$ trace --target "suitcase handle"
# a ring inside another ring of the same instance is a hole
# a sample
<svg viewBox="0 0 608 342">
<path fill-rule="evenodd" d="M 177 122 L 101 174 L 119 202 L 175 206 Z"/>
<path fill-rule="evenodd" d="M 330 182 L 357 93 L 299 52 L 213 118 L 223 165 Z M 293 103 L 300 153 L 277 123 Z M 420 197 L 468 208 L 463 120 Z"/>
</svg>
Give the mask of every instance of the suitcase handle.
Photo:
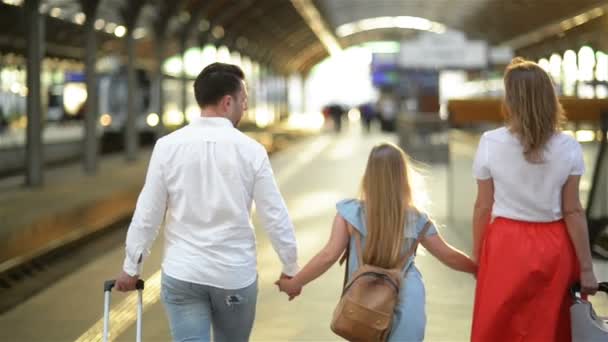
<svg viewBox="0 0 608 342">
<path fill-rule="evenodd" d="M 581 287 L 579 282 L 574 283 L 570 288 L 570 293 L 573 299 L 579 299 L 579 298 L 576 293 L 580 293 Z M 608 282 L 602 282 L 598 283 L 598 292 L 604 292 L 608 295 Z"/>
<path fill-rule="evenodd" d="M 115 285 L 116 281 L 117 280 L 111 279 L 113 280 L 106 280 L 104 283 L 104 292 L 109 291 L 111 292 Z M 139 278 L 136 284 L 136 289 L 139 290 L 143 290 L 145 286 L 145 281 Z"/>
<path fill-rule="evenodd" d="M 104 316 L 103 333 L 103 337 L 102 341 L 107 342 L 109 337 L 109 319 L 110 305 L 111 297 L 110 299 L 111 292 L 115 285 L 116 280 L 108 280 L 104 282 Z M 142 342 L 142 327 L 143 305 L 143 297 L 142 293 L 144 289 L 145 285 L 144 280 L 138 279 L 136 283 L 136 289 L 138 290 L 137 309 L 136 342 Z"/>
</svg>

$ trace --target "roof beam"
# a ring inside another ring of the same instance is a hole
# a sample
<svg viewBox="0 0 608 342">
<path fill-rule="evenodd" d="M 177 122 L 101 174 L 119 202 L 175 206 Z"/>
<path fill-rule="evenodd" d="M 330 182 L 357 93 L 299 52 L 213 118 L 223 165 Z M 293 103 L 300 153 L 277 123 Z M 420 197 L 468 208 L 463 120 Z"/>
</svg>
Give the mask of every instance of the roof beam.
<svg viewBox="0 0 608 342">
<path fill-rule="evenodd" d="M 325 47 L 330 55 L 333 55 L 340 52 L 342 48 L 340 44 L 321 16 L 319 12 L 311 0 L 290 0 L 296 9 L 304 19 L 307 24 Z"/>
<path fill-rule="evenodd" d="M 501 44 L 512 47 L 514 49 L 521 49 L 531 45 L 533 45 L 551 37 L 560 35 L 567 31 L 584 24 L 591 20 L 592 20 L 608 13 L 608 5 L 604 5 L 602 6 L 594 6 L 578 13 L 574 15 L 544 26 L 540 28 L 509 40 Z"/>
</svg>

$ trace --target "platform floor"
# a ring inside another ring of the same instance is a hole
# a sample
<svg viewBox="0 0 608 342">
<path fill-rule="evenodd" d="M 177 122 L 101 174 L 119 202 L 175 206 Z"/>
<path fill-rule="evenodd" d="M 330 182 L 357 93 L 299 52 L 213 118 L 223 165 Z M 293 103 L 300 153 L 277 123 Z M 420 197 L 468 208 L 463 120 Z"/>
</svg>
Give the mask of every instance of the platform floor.
<svg viewBox="0 0 608 342">
<path fill-rule="evenodd" d="M 356 196 L 368 153 L 373 145 L 382 141 L 396 141 L 395 136 L 377 133 L 362 135 L 356 126 L 340 135 L 323 135 L 305 140 L 273 156 L 272 161 L 277 179 L 295 224 L 302 266 L 322 247 L 328 238 L 336 203 L 339 199 Z M 101 257 L 53 284 L 31 299 L 0 317 L 0 341 L 99 341 L 101 337 L 102 307 L 103 300 L 102 281 L 118 274 L 124 253 L 122 245 L 117 245 Z M 330 317 L 340 294 L 343 270 L 336 265 L 323 276 L 305 288 L 301 296 L 291 302 L 272 285 L 280 273 L 280 264 L 262 228 L 257 226 L 260 288 L 256 320 L 251 341 L 339 341 L 329 330 Z M 449 243 L 468 252 L 471 248 L 469 225 L 474 184 L 470 174 L 470 165 L 475 147 L 475 138 L 454 136 L 457 142 L 452 149 L 452 156 L 457 162 L 450 167 L 435 165 L 427 167 L 425 172 L 429 197 L 432 201 L 428 210 L 442 226 L 440 230 Z M 420 248 L 417 264 L 423 274 L 427 292 L 427 341 L 468 341 L 475 283 L 473 277 L 450 270 Z M 159 298 L 160 276 L 159 267 L 162 256 L 162 242 L 160 237 L 154 246 L 152 254 L 145 264 L 144 277 L 147 281 L 147 288 L 145 292 L 144 341 L 170 341 L 167 321 Z M 127 294 L 114 294 L 112 308 L 112 337 L 118 341 L 130 341 L 134 339 L 135 293 Z M 458 205 L 450 211 L 446 194 L 450 177 L 458 180 L 456 201 Z M 599 313 L 608 313 L 608 298 L 597 297 L 594 301 Z M 608 281 L 608 264 L 597 261 L 596 266 L 600 278 Z M 453 215 L 452 224 L 448 224 L 449 212 Z"/>
</svg>

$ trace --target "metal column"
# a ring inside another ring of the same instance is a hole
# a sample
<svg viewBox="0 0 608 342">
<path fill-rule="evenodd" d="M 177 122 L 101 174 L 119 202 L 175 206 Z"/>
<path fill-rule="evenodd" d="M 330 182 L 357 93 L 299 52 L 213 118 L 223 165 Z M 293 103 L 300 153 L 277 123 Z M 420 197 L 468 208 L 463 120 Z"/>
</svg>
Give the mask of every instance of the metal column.
<svg viewBox="0 0 608 342">
<path fill-rule="evenodd" d="M 586 212 L 586 217 L 588 222 L 589 238 L 592 244 L 608 225 L 608 204 L 606 198 L 606 191 L 603 191 L 608 183 L 608 157 L 607 153 L 608 147 L 608 110 L 603 110 L 600 114 L 600 126 L 602 135 L 599 150 L 597 154 L 595 165 L 592 178 L 592 185 L 588 197 Z"/>
<path fill-rule="evenodd" d="M 97 45 L 96 36 L 96 32 L 94 26 L 95 18 L 99 0 L 89 0 L 80 2 L 86 16 L 85 29 L 86 44 L 85 61 L 87 94 L 85 119 L 84 122 L 85 134 L 84 138 L 83 161 L 84 171 L 88 174 L 95 174 L 97 170 L 98 160 L 98 142 L 96 129 L 98 117 L 98 106 L 96 64 Z"/>
<path fill-rule="evenodd" d="M 135 101 L 137 97 L 136 78 L 134 62 L 135 58 L 135 40 L 133 36 L 133 26 L 128 27 L 127 42 L 127 51 L 128 59 L 127 66 L 128 94 L 127 117 L 125 131 L 125 148 L 127 161 L 132 161 L 136 160 L 138 149 L 138 133 L 136 127 L 136 117 L 141 113 L 138 113 L 139 108 L 136 108 Z"/>
<path fill-rule="evenodd" d="M 166 131 L 165 128 L 163 119 L 164 107 L 164 101 L 163 82 L 164 78 L 163 71 L 163 66 L 164 56 L 166 45 L 166 39 L 162 38 L 157 38 L 155 49 L 157 62 L 156 77 L 154 83 L 154 96 L 156 99 L 156 110 L 159 117 L 159 126 L 157 130 L 157 135 L 160 136 L 164 135 Z"/>
<path fill-rule="evenodd" d="M 26 0 L 24 8 L 26 16 L 27 34 L 27 120 L 26 157 L 26 185 L 36 187 L 43 185 L 43 167 L 44 161 L 42 135 L 41 80 L 40 82 L 41 68 L 41 61 L 43 56 L 44 30 L 44 18 L 38 11 L 40 0 Z"/>
<path fill-rule="evenodd" d="M 186 31 L 183 35 L 180 44 L 180 49 L 182 61 L 181 85 L 181 103 L 182 113 L 186 119 L 187 107 L 187 81 L 188 81 L 186 72 L 185 63 L 185 55 L 186 51 L 187 39 L 188 32 Z"/>
</svg>

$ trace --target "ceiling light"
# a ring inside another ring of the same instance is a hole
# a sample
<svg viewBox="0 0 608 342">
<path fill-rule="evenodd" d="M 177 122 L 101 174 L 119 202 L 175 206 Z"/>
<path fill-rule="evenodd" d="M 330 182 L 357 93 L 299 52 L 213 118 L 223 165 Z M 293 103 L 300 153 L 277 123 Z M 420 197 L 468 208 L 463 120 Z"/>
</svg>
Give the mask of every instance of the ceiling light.
<svg viewBox="0 0 608 342">
<path fill-rule="evenodd" d="M 160 118 L 157 113 L 150 113 L 147 117 L 146 119 L 146 123 L 151 127 L 155 127 L 159 124 L 160 120 Z"/>
<path fill-rule="evenodd" d="M 140 39 L 144 38 L 147 34 L 147 30 L 145 28 L 141 27 L 140 28 L 136 28 L 133 32 L 133 35 L 134 39 Z"/>
<path fill-rule="evenodd" d="M 84 24 L 84 23 L 86 20 L 86 16 L 84 13 L 80 12 L 76 14 L 73 19 L 75 23 L 79 24 L 80 25 Z"/>
<path fill-rule="evenodd" d="M 215 26 L 212 30 L 212 35 L 217 39 L 219 39 L 223 37 L 225 33 L 223 27 L 219 26 Z"/>
<path fill-rule="evenodd" d="M 105 25 L 105 21 L 102 19 L 97 19 L 96 21 L 95 19 L 94 28 L 97 30 L 101 30 L 103 29 Z"/>
<path fill-rule="evenodd" d="M 62 12 L 60 8 L 59 8 L 56 7 L 51 9 L 50 14 L 52 17 L 57 18 L 61 15 Z"/>
<path fill-rule="evenodd" d="M 17 6 L 21 6 L 23 4 L 23 0 L 3 0 L 3 4 L 4 3 L 8 5 Z"/>
<path fill-rule="evenodd" d="M 590 130 L 579 130 L 575 132 L 575 136 L 578 141 L 581 142 L 590 142 L 594 140 L 595 140 L 595 132 Z"/>
<path fill-rule="evenodd" d="M 344 37 L 365 31 L 380 29 L 408 29 L 432 32 L 440 34 L 446 31 L 445 25 L 424 18 L 409 16 L 399 16 L 395 17 L 385 17 L 367 18 L 354 22 L 343 24 L 336 29 L 336 34 L 340 37 Z"/>
<path fill-rule="evenodd" d="M 125 35 L 127 31 L 125 27 L 121 25 L 120 25 L 115 28 L 114 33 L 115 36 L 120 38 L 124 36 Z"/>
<path fill-rule="evenodd" d="M 109 34 L 113 34 L 117 26 L 117 24 L 110 22 L 108 22 L 105 26 L 105 32 Z"/>
</svg>

